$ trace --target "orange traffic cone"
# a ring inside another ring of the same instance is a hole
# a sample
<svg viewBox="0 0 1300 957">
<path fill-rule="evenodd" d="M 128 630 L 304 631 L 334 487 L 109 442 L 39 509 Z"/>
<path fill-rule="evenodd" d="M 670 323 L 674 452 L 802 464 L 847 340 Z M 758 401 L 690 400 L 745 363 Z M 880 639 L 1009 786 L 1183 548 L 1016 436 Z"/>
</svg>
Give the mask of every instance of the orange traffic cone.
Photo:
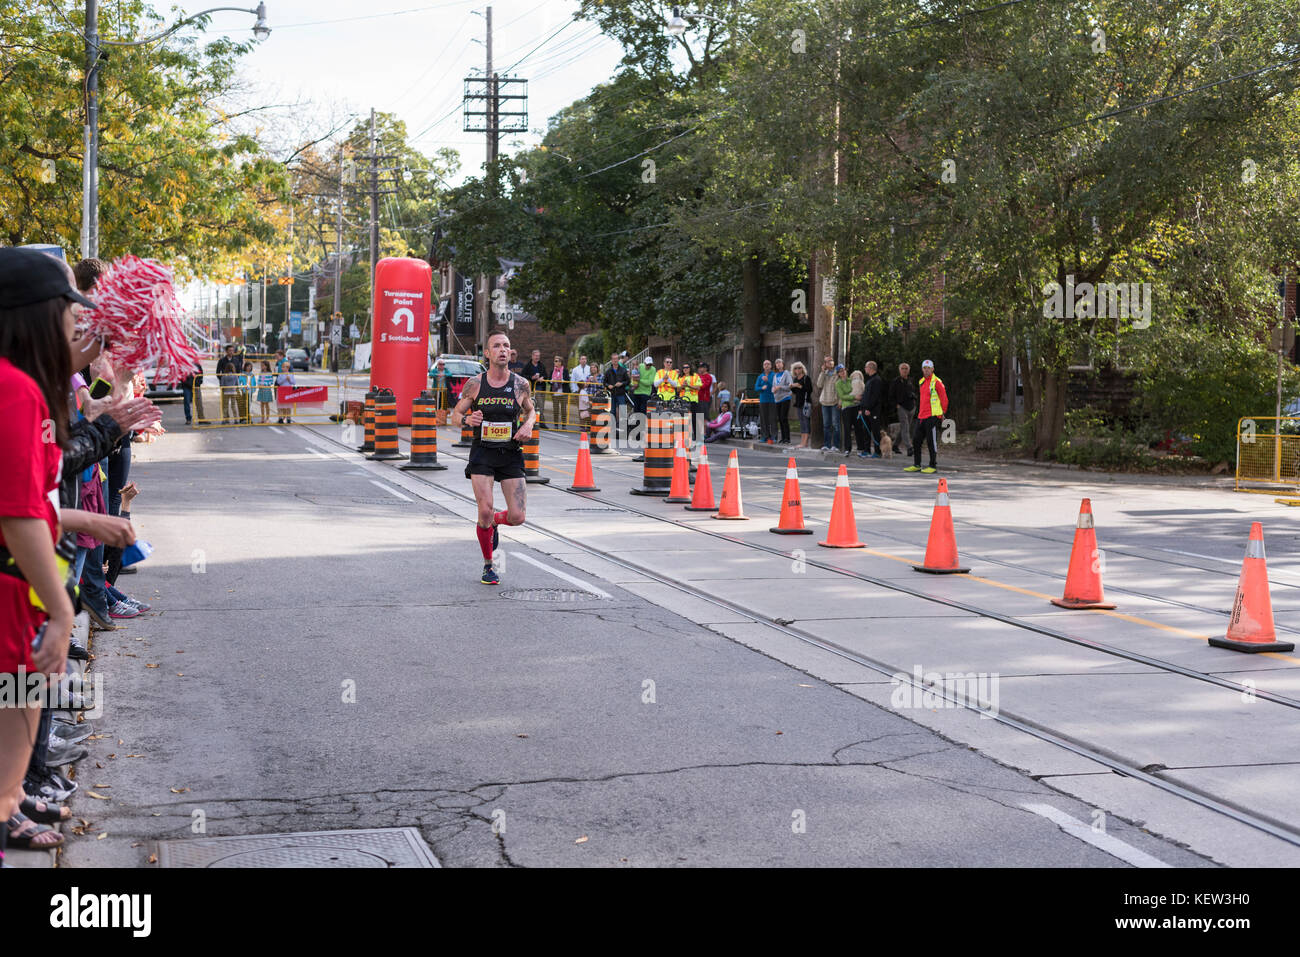
<svg viewBox="0 0 1300 957">
<path fill-rule="evenodd" d="M 686 445 L 685 436 L 679 433 L 676 438 L 672 479 L 669 494 L 663 501 L 671 503 L 688 503 L 692 501 L 691 495 L 689 471 L 689 455 Z"/>
<path fill-rule="evenodd" d="M 594 483 L 593 469 L 590 456 L 589 434 L 584 430 L 581 435 L 573 482 L 568 488 L 569 491 L 582 492 L 593 492 L 601 490 Z"/>
<path fill-rule="evenodd" d="M 699 449 L 700 459 L 694 487 L 694 494 L 691 504 L 685 506 L 685 510 L 698 511 L 717 511 L 717 506 L 711 484 L 710 473 L 707 456 L 707 447 L 701 444 Z"/>
<path fill-rule="evenodd" d="M 712 517 L 716 519 L 747 520 L 748 516 L 744 516 L 740 487 L 738 453 L 733 449 L 730 454 L 724 483 L 724 487 L 719 509 Z"/>
<path fill-rule="evenodd" d="M 856 523 L 848 481 L 846 466 L 840 465 L 837 477 L 827 540 L 819 542 L 819 546 L 839 548 L 862 548 L 866 546 L 858 539 Z"/>
<path fill-rule="evenodd" d="M 913 565 L 914 570 L 935 574 L 967 573 L 970 569 L 966 567 L 959 567 L 959 562 L 954 530 L 948 498 L 947 480 L 941 477 L 938 482 L 938 491 L 930 528 L 924 563 L 920 565 Z"/>
<path fill-rule="evenodd" d="M 778 526 L 770 529 L 771 533 L 791 535 L 813 534 L 812 530 L 805 528 L 795 459 L 791 457 L 788 461 L 782 504 Z"/>
<path fill-rule="evenodd" d="M 1209 637 L 1209 642 L 1212 646 L 1250 653 L 1270 651 L 1282 652 L 1294 650 L 1294 643 L 1277 641 L 1269 591 L 1261 522 L 1254 522 L 1252 526 L 1227 633 L 1225 638 Z"/>
<path fill-rule="evenodd" d="M 1117 605 L 1105 601 L 1103 592 L 1101 566 L 1101 554 L 1097 544 L 1090 499 L 1084 498 L 1081 504 L 1069 564 L 1063 598 L 1050 600 L 1052 604 L 1069 609 L 1113 609 Z"/>
</svg>

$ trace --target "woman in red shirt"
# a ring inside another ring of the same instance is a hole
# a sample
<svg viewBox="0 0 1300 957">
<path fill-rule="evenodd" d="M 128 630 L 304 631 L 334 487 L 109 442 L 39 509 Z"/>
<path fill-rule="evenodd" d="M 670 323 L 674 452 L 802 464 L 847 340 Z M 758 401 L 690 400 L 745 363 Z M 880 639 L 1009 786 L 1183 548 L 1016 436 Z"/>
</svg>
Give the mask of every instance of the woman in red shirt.
<svg viewBox="0 0 1300 957">
<path fill-rule="evenodd" d="M 59 484 L 62 446 L 67 439 L 69 419 L 68 386 L 72 374 L 69 344 L 74 322 L 73 301 L 90 302 L 76 293 L 62 264 L 43 253 L 26 249 L 0 249 L 0 547 L 0 675 L 15 675 L 21 670 L 57 676 L 64 670 L 74 611 L 53 549 L 59 534 Z M 39 707 L 4 707 L 0 709 L 0 823 L 0 828 L 13 830 L 14 837 L 31 837 L 32 823 L 24 817 L 13 818 L 23 797 L 22 786 L 40 716 Z M 7 678 L 13 693 L 23 693 L 14 678 Z M 41 639 L 38 651 L 31 647 L 39 632 Z M 41 607 L 31 601 L 33 592 Z"/>
</svg>

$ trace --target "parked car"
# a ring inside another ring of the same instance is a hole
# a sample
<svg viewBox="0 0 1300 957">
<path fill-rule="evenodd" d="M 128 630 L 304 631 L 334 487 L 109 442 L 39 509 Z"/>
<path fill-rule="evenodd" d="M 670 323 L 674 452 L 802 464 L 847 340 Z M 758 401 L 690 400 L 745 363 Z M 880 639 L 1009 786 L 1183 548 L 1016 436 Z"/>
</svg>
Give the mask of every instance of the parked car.
<svg viewBox="0 0 1300 957">
<path fill-rule="evenodd" d="M 300 370 L 305 372 L 309 370 L 309 359 L 308 354 L 304 349 L 296 348 L 291 348 L 286 350 L 286 357 L 289 361 L 291 370 Z"/>
<path fill-rule="evenodd" d="M 147 388 L 145 392 L 145 397 L 150 399 L 167 398 L 180 398 L 183 394 L 180 382 L 172 383 L 158 382 L 159 371 L 157 366 L 151 366 L 141 371 L 147 383 Z"/>
<path fill-rule="evenodd" d="M 447 376 L 450 401 L 454 402 L 459 396 L 465 382 L 487 370 L 486 366 L 475 357 L 463 355 L 444 354 L 436 358 L 430 365 L 429 373 L 432 387 L 436 387 L 436 364 L 441 359 Z"/>
</svg>

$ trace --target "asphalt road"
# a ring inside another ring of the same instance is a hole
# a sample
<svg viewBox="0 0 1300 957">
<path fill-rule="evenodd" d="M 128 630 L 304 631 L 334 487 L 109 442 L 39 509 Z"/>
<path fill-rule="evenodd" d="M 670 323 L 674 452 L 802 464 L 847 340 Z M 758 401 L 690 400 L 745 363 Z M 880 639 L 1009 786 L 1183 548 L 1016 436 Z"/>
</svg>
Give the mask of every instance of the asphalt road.
<svg viewBox="0 0 1300 957">
<path fill-rule="evenodd" d="M 464 509 L 426 498 L 295 429 L 185 430 L 178 403 L 167 408 L 168 438 L 138 451 L 132 477 L 143 491 L 134 508 L 138 530 L 156 552 L 126 584 L 154 605 L 154 613 L 95 638 L 95 668 L 104 675 L 106 712 L 77 775 L 76 815 L 90 821 L 87 835 L 70 837 L 61 866 L 145 866 L 157 840 L 209 836 L 414 825 L 447 866 L 635 866 L 712 865 L 1047 866 L 1209 865 L 1209 859 L 1112 815 L 1098 838 L 1096 808 L 872 701 L 845 680 L 827 680 L 735 639 L 697 616 L 530 547 L 526 535 L 506 536 L 502 592 L 477 584 L 480 556 Z M 562 602 L 513 600 L 504 589 L 577 590 L 597 596 Z M 572 511 L 570 527 L 598 542 L 605 517 Z M 458 472 L 438 479 L 469 488 Z M 686 534 L 673 548 L 690 558 Z"/>
</svg>

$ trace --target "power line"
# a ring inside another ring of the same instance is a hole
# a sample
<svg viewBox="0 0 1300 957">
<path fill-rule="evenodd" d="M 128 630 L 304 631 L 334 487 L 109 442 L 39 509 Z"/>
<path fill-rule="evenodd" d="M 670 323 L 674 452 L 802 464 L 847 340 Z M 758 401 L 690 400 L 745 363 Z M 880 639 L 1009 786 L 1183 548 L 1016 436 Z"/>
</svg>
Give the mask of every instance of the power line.
<svg viewBox="0 0 1300 957">
<path fill-rule="evenodd" d="M 421 7 L 341 18 L 285 24 L 275 24 L 276 30 L 378 19 L 443 9 L 448 9 L 477 2 L 477 0 L 452 0 L 452 2 L 437 4 Z"/>
<path fill-rule="evenodd" d="M 501 71 L 503 73 L 508 73 L 530 57 L 557 36 L 576 22 L 575 20 L 568 20 L 529 52 Z"/>
<path fill-rule="evenodd" d="M 443 58 L 470 21 L 472 14 L 467 14 L 456 31 L 443 49 L 435 56 L 431 60 L 429 67 L 422 73 L 402 92 L 391 102 L 399 103 L 409 95 L 420 83 L 426 77 L 442 62 Z"/>
</svg>

